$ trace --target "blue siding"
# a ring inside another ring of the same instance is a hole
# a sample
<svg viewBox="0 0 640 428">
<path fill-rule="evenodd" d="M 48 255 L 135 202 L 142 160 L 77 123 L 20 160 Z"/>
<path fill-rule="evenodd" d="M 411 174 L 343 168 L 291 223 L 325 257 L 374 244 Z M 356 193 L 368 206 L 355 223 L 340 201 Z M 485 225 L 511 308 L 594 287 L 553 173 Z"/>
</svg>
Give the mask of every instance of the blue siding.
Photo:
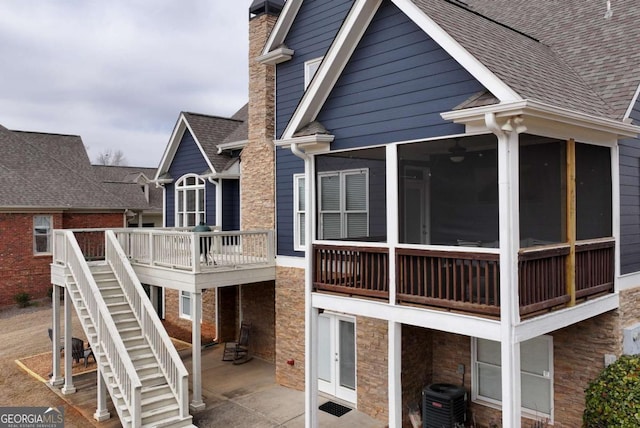
<svg viewBox="0 0 640 428">
<path fill-rule="evenodd" d="M 336 138 L 331 150 L 367 146 L 464 132 L 464 127 L 442 120 L 440 113 L 450 110 L 484 88 L 471 75 L 390 2 L 384 2 L 368 28 L 319 115 L 318 119 Z"/>
<path fill-rule="evenodd" d="M 352 5 L 353 0 L 305 0 L 302 5 L 285 41 L 285 45 L 296 52 L 291 60 L 277 66 L 276 80 L 277 96 L 276 129 L 276 136 L 280 137 L 299 102 L 304 92 L 304 63 L 309 60 L 324 56 L 329 48 Z"/>
<path fill-rule="evenodd" d="M 620 190 L 621 204 L 620 208 L 621 236 L 621 273 L 625 274 L 640 271 L 640 138 L 620 141 Z M 631 116 L 635 124 L 640 123 L 640 100 L 634 107 Z"/>
<path fill-rule="evenodd" d="M 222 180 L 222 230 L 240 230 L 240 189 L 239 180 L 235 179 L 231 180 Z"/>
<path fill-rule="evenodd" d="M 294 57 L 289 61 L 278 65 L 276 71 L 276 135 L 280 138 L 304 92 L 304 63 L 309 60 L 324 56 L 353 4 L 353 0 L 305 0 L 302 5 L 285 41 L 285 45 L 295 51 Z M 277 251 L 279 255 L 302 256 L 305 254 L 293 250 L 293 175 L 304 172 L 304 162 L 292 154 L 289 149 L 276 149 L 276 160 L 277 228 Z"/>
<path fill-rule="evenodd" d="M 197 145 L 194 138 L 188 130 L 185 131 L 168 172 L 174 180 L 173 184 L 166 185 L 166 226 L 169 227 L 175 226 L 175 182 L 185 175 L 191 173 L 196 174 L 200 174 L 208 169 L 207 163 Z M 205 187 L 206 223 L 214 226 L 216 217 L 215 208 L 216 199 L 215 186 L 205 179 Z"/>
</svg>

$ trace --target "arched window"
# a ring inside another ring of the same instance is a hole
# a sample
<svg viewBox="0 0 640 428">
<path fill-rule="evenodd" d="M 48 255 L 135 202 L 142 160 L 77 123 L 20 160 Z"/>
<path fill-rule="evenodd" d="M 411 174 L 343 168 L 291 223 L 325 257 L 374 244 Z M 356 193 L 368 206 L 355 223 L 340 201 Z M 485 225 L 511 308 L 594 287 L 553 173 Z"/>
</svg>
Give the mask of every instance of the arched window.
<svg viewBox="0 0 640 428">
<path fill-rule="evenodd" d="M 205 180 L 195 175 L 185 175 L 176 182 L 176 227 L 189 227 L 198 225 L 201 222 L 206 222 L 205 199 Z"/>
</svg>

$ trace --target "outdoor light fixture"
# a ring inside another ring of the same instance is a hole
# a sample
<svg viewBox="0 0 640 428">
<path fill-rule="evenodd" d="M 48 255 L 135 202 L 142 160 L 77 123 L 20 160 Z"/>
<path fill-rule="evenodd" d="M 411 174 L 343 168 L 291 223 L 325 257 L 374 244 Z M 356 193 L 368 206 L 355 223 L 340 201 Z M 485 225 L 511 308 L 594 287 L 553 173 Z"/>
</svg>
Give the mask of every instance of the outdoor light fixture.
<svg viewBox="0 0 640 428">
<path fill-rule="evenodd" d="M 450 160 L 455 163 L 459 163 L 463 161 L 465 156 L 466 149 L 463 147 L 459 145 L 459 140 L 457 139 L 456 138 L 454 146 L 449 149 L 450 155 Z"/>
</svg>

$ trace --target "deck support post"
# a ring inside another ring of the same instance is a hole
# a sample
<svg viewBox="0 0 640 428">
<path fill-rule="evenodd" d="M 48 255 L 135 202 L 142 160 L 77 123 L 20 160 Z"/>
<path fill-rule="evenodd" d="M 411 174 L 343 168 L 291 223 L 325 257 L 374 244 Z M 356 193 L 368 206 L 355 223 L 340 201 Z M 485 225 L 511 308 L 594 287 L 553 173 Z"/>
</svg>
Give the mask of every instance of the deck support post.
<svg viewBox="0 0 640 428">
<path fill-rule="evenodd" d="M 110 419 L 110 413 L 107 408 L 107 391 L 106 384 L 102 374 L 99 369 L 96 373 L 97 379 L 97 406 L 96 411 L 93 416 L 95 420 L 101 422 Z"/>
<path fill-rule="evenodd" d="M 519 222 L 519 133 L 526 130 L 519 117 L 513 117 L 502 123 L 498 123 L 494 113 L 486 113 L 485 118 L 486 125 L 498 138 L 498 176 L 499 210 L 500 266 L 501 375 L 502 395 L 502 426 L 514 428 L 521 428 L 520 356 L 520 345 L 515 338 L 515 327 L 519 322 L 519 310 L 518 253 L 520 245 Z"/>
<path fill-rule="evenodd" d="M 72 349 L 72 316 L 73 304 L 71 301 L 71 296 L 68 288 L 65 288 L 64 308 L 65 330 L 64 340 L 65 354 L 64 360 L 65 382 L 61 392 L 65 395 L 76 393 L 76 389 L 73 384 L 72 367 L 73 360 Z"/>
<path fill-rule="evenodd" d="M 576 302 L 576 254 L 575 250 L 576 246 L 576 172 L 576 144 L 574 139 L 569 139 L 566 145 L 566 179 L 567 183 L 566 208 L 566 240 L 570 246 L 570 252 L 566 260 L 566 285 L 567 293 L 570 297 L 570 301 L 568 302 L 568 306 L 575 306 Z"/>
<path fill-rule="evenodd" d="M 389 428 L 402 428 L 402 384 L 401 380 L 402 364 L 402 324 L 392 321 L 388 321 L 388 340 L 389 344 L 388 353 L 388 395 L 389 417 L 388 424 Z"/>
<path fill-rule="evenodd" d="M 50 385 L 55 386 L 62 385 L 64 381 L 61 375 L 60 357 L 61 353 L 60 344 L 61 340 L 60 329 L 60 293 L 63 288 L 53 284 L 52 297 L 52 368 L 53 368 L 51 377 L 49 381 Z"/>
<path fill-rule="evenodd" d="M 202 291 L 191 292 L 191 295 L 192 335 L 192 387 L 193 391 L 192 400 L 189 407 L 193 411 L 199 411 L 205 409 L 205 404 L 202 399 L 201 341 L 201 323 L 202 315 L 201 311 L 202 303 Z"/>
</svg>

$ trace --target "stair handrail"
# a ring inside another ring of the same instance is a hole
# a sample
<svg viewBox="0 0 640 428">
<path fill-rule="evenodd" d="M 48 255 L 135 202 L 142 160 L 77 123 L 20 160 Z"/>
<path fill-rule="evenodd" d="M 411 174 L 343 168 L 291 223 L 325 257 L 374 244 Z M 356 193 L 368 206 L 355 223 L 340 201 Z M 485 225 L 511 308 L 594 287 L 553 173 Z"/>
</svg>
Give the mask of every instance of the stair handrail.
<svg viewBox="0 0 640 428">
<path fill-rule="evenodd" d="M 166 376 L 169 385 L 179 405 L 181 417 L 189 417 L 188 401 L 189 397 L 188 382 L 188 372 L 183 362 L 147 296 L 124 251 L 121 247 L 116 234 L 111 230 L 106 230 L 105 235 L 106 259 L 121 286 L 125 296 L 132 308 L 134 314 L 140 323 L 143 333 L 148 340 L 149 344 L 159 363 L 160 368 Z"/>
<path fill-rule="evenodd" d="M 91 343 L 100 363 L 105 358 L 111 367 L 114 378 L 117 383 L 132 419 L 132 426 L 141 426 L 141 394 L 142 384 L 119 333 L 95 280 L 83 255 L 72 231 L 55 231 L 62 233 L 66 238 L 64 252 L 66 259 L 66 263 L 78 287 L 79 292 L 92 322 L 96 329 L 97 339 L 97 344 Z"/>
</svg>

